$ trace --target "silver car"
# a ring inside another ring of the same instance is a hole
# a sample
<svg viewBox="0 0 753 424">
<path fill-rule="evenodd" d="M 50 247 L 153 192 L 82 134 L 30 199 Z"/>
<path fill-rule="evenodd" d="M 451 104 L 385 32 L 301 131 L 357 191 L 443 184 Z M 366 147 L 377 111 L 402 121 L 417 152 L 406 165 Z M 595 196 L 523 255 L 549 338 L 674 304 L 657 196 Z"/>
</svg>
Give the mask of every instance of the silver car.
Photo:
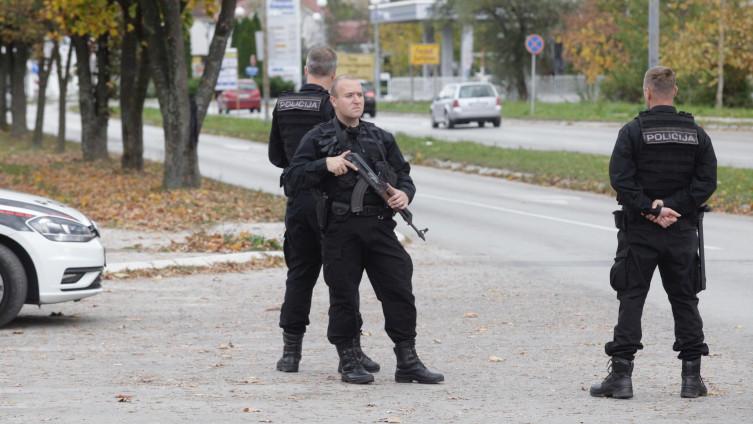
<svg viewBox="0 0 753 424">
<path fill-rule="evenodd" d="M 457 124 L 477 122 L 480 127 L 484 126 L 486 122 L 491 122 L 495 127 L 499 127 L 501 123 L 501 100 L 495 88 L 488 83 L 471 82 L 473 83 L 458 83 L 445 86 L 431 104 L 431 120 L 433 128 L 437 128 L 441 122 L 447 128 L 453 128 Z"/>
</svg>

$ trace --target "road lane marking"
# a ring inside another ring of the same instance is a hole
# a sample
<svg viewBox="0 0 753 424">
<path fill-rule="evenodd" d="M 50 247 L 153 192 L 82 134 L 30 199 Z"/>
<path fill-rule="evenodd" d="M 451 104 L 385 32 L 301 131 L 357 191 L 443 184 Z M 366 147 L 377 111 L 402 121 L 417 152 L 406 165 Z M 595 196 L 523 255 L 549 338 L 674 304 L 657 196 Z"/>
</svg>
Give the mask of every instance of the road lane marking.
<svg viewBox="0 0 753 424">
<path fill-rule="evenodd" d="M 616 228 L 567 219 L 550 216 L 497 206 L 490 205 L 478 202 L 455 199 L 445 197 L 422 193 L 420 197 L 426 197 L 441 201 L 482 208 L 524 216 L 531 217 L 579 226 L 605 231 L 613 232 L 617 232 Z"/>
<path fill-rule="evenodd" d="M 477 202 L 465 200 L 455 199 L 429 194 L 422 193 L 420 197 L 425 197 L 445 202 L 454 203 L 462 205 L 483 208 L 508 213 L 547 220 L 555 222 L 568 224 L 615 233 L 617 230 L 616 228 L 567 219 L 529 212 Z M 709 250 L 723 250 L 720 247 L 705 245 L 705 248 Z"/>
</svg>

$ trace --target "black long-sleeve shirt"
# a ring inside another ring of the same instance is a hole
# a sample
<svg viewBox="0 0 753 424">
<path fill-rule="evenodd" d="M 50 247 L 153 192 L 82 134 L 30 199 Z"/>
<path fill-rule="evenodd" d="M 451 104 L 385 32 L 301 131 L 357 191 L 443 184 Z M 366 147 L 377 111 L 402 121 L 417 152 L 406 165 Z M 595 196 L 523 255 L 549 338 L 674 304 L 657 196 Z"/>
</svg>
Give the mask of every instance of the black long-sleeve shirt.
<svg viewBox="0 0 753 424">
<path fill-rule="evenodd" d="M 344 175 L 338 177 L 328 171 L 326 164 L 327 152 L 322 150 L 322 144 L 333 142 L 335 136 L 334 120 L 319 125 L 306 134 L 300 144 L 286 173 L 286 191 L 293 193 L 308 189 L 315 188 L 327 191 L 327 187 L 336 187 L 335 178 L 352 178 L 351 171 Z M 397 176 L 396 188 L 406 193 L 410 201 L 415 197 L 416 188 L 410 175 L 410 165 L 404 158 L 392 134 L 377 127 L 370 123 L 361 121 L 359 128 L 359 140 L 369 130 L 380 139 L 384 147 L 385 158 Z M 343 150 L 332 150 L 332 155 L 340 154 Z M 350 193 L 338 193 L 349 198 Z M 329 193 L 331 197 L 336 193 Z M 368 161 L 368 157 L 364 158 Z"/>
<path fill-rule="evenodd" d="M 304 84 L 298 93 L 288 93 L 281 95 L 272 113 L 272 124 L 269 139 L 268 156 L 271 163 L 280 168 L 288 167 L 298 145 L 305 134 L 316 125 L 334 118 L 334 110 L 330 102 L 327 90 L 318 84 Z M 317 104 L 303 102 L 298 106 L 285 108 L 283 116 L 280 110 L 280 98 L 284 101 L 285 97 L 304 98 L 309 98 L 318 103 L 318 109 L 310 106 Z"/>
<path fill-rule="evenodd" d="M 640 185 L 636 176 L 638 170 L 636 158 L 640 150 L 642 140 L 640 123 L 637 118 L 624 126 L 619 132 L 609 164 L 610 183 L 617 193 L 618 202 L 630 211 L 648 213 L 654 200 L 647 195 L 645 188 Z M 695 158 L 695 167 L 689 185 L 663 198 L 665 206 L 671 208 L 684 216 L 693 216 L 696 211 L 711 195 L 715 191 L 717 183 L 717 161 L 710 138 L 702 128 L 698 126 L 698 146 Z M 655 106 L 649 113 L 677 113 L 676 109 L 671 106 Z"/>
</svg>

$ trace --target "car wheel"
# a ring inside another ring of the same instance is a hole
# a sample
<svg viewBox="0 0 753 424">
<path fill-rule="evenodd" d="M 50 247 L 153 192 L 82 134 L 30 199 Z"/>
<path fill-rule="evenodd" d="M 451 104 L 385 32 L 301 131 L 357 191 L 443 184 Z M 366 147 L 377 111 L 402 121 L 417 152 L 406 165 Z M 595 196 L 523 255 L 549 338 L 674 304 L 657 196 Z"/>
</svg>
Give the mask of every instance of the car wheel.
<svg viewBox="0 0 753 424">
<path fill-rule="evenodd" d="M 432 128 L 438 128 L 439 126 L 439 124 L 434 118 L 433 112 L 431 115 L 431 124 Z"/>
<path fill-rule="evenodd" d="M 501 123 L 501 118 L 497 118 L 492 121 L 494 127 L 500 127 Z"/>
<path fill-rule="evenodd" d="M 479 127 L 482 128 L 485 126 L 485 121 L 479 121 L 478 124 Z"/>
<path fill-rule="evenodd" d="M 27 293 L 27 279 L 25 270 L 22 263 L 14 253 L 5 246 L 0 245 L 0 327 L 13 320 L 21 309 L 25 301 Z"/>
<path fill-rule="evenodd" d="M 455 124 L 453 120 L 449 118 L 448 114 L 445 111 L 445 123 L 447 128 L 449 129 L 453 129 L 455 126 Z"/>
</svg>

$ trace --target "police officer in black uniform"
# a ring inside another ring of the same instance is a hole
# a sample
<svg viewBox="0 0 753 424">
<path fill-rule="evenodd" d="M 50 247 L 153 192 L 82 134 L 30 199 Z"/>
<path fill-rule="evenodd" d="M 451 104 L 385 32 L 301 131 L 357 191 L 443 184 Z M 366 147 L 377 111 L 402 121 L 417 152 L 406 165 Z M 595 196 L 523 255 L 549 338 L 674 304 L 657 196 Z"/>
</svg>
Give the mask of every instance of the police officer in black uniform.
<svg viewBox="0 0 753 424">
<path fill-rule="evenodd" d="M 284 247 L 285 258 L 288 269 L 284 302 L 281 309 L 279 326 L 283 329 L 284 348 L 282 357 L 277 363 L 277 369 L 286 372 L 297 372 L 301 358 L 302 340 L 308 324 L 313 288 L 318 278 L 321 266 L 320 233 L 316 220 L 314 206 L 314 197 L 310 191 L 302 190 L 297 195 L 288 197 L 285 220 L 286 228 Z M 305 71 L 307 81 L 298 93 L 283 93 L 279 97 L 274 110 L 268 152 L 270 161 L 279 168 L 287 168 L 303 136 L 317 124 L 333 119 L 334 111 L 327 91 L 334 80 L 337 61 L 336 53 L 328 47 L 314 47 L 308 53 Z M 359 338 L 356 346 L 357 354 L 365 367 L 375 373 L 380 367 L 361 351 Z M 361 317 L 357 314 L 358 326 L 360 331 Z M 282 186 L 285 173 L 280 177 Z"/>
<path fill-rule="evenodd" d="M 413 268 L 411 259 L 396 237 L 394 230 L 396 223 L 393 219 L 394 211 L 406 208 L 415 194 L 415 187 L 409 174 L 410 167 L 403 157 L 392 135 L 370 123 L 360 121 L 364 105 L 362 88 L 357 80 L 341 76 L 333 84 L 330 92 L 337 118 L 313 128 L 304 138 L 287 173 L 286 189 L 294 191 L 316 188 L 323 192 L 318 213 L 321 223 L 326 225 L 322 241 L 324 277 L 330 289 L 330 301 L 328 339 L 337 347 L 342 381 L 360 384 L 371 383 L 375 378 L 363 367 L 357 356 L 357 340 L 360 322 L 358 315 L 358 288 L 365 269 L 383 309 L 387 334 L 395 344 L 394 350 L 397 358 L 396 382 L 440 383 L 444 377 L 427 369 L 417 356 L 415 346 L 416 311 L 411 281 Z M 361 204 L 353 205 L 352 193 L 359 179 L 356 167 L 345 158 L 351 151 L 359 153 L 371 167 L 391 184 L 389 202 L 385 201 L 370 189 L 363 196 Z"/>
<path fill-rule="evenodd" d="M 611 371 L 604 381 L 591 387 L 590 394 L 599 397 L 629 398 L 633 396 L 631 375 L 635 353 L 641 348 L 641 315 L 654 271 L 658 266 L 664 288 L 671 304 L 674 319 L 675 339 L 673 347 L 682 361 L 681 396 L 691 398 L 707 395 L 707 390 L 700 376 L 701 356 L 708 355 L 708 347 L 704 341 L 703 324 L 698 308 L 698 293 L 705 287 L 698 256 L 699 242 L 697 228 L 700 208 L 716 189 L 716 159 L 710 138 L 688 113 L 678 112 L 672 104 L 677 91 L 674 71 L 660 66 L 647 70 L 644 80 L 644 94 L 649 110 L 642 113 L 620 130 L 611 158 L 609 169 L 611 184 L 623 209 L 614 213 L 619 232 L 616 258 L 610 273 L 610 282 L 620 302 L 618 319 L 613 338 L 605 347 L 606 354 L 611 356 Z"/>
</svg>

